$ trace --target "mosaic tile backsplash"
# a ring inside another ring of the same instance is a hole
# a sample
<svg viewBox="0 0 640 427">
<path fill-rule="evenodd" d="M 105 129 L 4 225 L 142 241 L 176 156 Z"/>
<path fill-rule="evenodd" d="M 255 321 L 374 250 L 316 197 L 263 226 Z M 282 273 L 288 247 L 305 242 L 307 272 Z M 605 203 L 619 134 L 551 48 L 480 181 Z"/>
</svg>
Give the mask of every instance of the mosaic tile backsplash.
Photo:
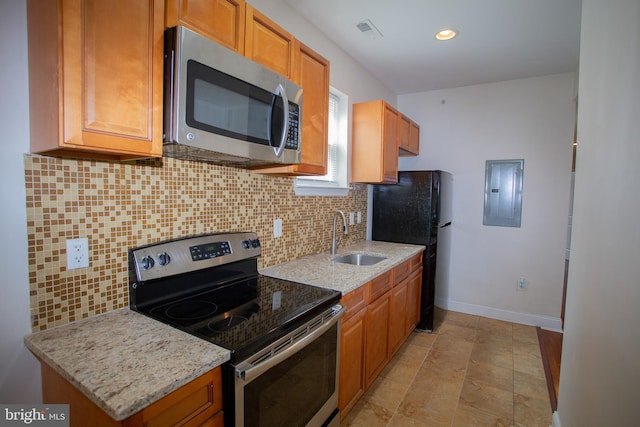
<svg viewBox="0 0 640 427">
<path fill-rule="evenodd" d="M 25 155 L 25 166 L 30 296 L 30 305 L 34 332 L 128 306 L 128 249 L 168 239 L 213 232 L 256 231 L 262 243 L 262 256 L 259 260 L 259 267 L 266 267 L 329 249 L 334 212 L 338 209 L 348 212 L 363 212 L 363 222 L 349 227 L 349 234 L 344 244 L 355 243 L 366 238 L 367 189 L 365 184 L 355 184 L 347 197 L 295 196 L 293 188 L 293 178 L 259 175 L 246 170 L 169 158 L 123 163 L 68 159 Z M 66 239 L 88 237 L 90 265 L 87 269 L 66 270 Z M 273 239 L 273 222 L 277 217 L 283 219 L 283 237 Z"/>
</svg>

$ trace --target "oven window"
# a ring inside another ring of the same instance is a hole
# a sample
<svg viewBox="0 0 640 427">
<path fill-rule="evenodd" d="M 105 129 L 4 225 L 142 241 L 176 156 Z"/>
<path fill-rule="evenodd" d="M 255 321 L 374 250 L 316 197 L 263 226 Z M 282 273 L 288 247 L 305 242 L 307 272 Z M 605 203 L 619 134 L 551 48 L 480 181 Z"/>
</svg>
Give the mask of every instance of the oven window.
<svg viewBox="0 0 640 427">
<path fill-rule="evenodd" d="M 337 335 L 337 325 L 334 326 L 302 350 L 268 371 L 244 387 L 244 426 L 305 426 L 318 411 L 336 391 Z"/>
</svg>

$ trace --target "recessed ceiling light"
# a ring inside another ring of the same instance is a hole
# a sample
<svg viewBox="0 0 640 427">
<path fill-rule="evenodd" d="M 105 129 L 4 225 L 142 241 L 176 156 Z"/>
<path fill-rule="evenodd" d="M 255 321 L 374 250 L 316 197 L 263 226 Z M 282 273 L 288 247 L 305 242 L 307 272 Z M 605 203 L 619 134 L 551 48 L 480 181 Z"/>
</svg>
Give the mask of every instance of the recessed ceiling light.
<svg viewBox="0 0 640 427">
<path fill-rule="evenodd" d="M 435 38 L 438 40 L 443 41 L 449 40 L 453 38 L 457 35 L 457 31 L 453 29 L 449 28 L 448 29 L 444 29 L 440 31 L 435 34 Z"/>
</svg>

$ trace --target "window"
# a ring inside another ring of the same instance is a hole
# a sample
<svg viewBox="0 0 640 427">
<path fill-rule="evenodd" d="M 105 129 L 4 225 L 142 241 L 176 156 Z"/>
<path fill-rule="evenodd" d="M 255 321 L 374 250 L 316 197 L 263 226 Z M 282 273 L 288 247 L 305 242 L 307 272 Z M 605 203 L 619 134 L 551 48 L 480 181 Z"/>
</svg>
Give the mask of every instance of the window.
<svg viewBox="0 0 640 427">
<path fill-rule="evenodd" d="M 323 195 L 330 196 L 347 195 L 349 189 L 347 181 L 347 137 L 348 99 L 346 95 L 330 87 L 329 102 L 328 135 L 328 157 L 327 172 L 326 176 L 306 177 L 297 177 L 294 186 L 296 195 Z"/>
</svg>

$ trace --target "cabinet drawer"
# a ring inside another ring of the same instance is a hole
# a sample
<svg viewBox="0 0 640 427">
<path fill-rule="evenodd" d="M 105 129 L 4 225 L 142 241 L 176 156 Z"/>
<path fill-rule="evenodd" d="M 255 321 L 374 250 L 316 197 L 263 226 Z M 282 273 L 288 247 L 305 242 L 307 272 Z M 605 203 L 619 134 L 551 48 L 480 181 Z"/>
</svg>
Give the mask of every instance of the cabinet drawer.
<svg viewBox="0 0 640 427">
<path fill-rule="evenodd" d="M 407 277 L 410 273 L 412 264 L 412 260 L 408 260 L 394 268 L 394 286 L 397 285 Z"/>
<path fill-rule="evenodd" d="M 361 309 L 365 307 L 365 291 L 368 286 L 362 286 L 350 292 L 342 298 L 341 303 L 346 309 L 345 315 L 342 320 L 344 322 L 360 311 Z"/>
<path fill-rule="evenodd" d="M 386 292 L 392 287 L 392 270 L 390 270 L 373 279 L 367 286 L 367 294 L 366 301 L 369 305 L 371 303 L 381 296 Z"/>
<path fill-rule="evenodd" d="M 143 425 L 150 427 L 156 427 L 176 425 L 199 425 L 209 420 L 217 413 L 222 410 L 221 381 L 221 368 L 216 368 L 189 383 L 144 409 L 127 420 L 126 426 Z"/>
<path fill-rule="evenodd" d="M 415 271 L 419 268 L 422 267 L 422 260 L 423 254 L 421 253 L 417 255 L 416 255 L 410 260 L 411 266 L 410 271 Z"/>
</svg>

